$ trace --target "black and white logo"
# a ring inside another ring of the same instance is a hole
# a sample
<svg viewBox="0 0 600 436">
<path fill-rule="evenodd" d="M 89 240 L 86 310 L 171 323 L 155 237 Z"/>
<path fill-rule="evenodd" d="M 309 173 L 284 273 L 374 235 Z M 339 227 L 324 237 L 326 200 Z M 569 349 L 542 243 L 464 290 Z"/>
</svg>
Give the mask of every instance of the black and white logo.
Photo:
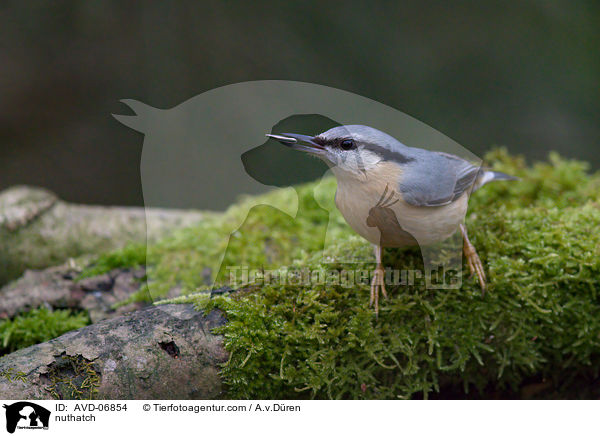
<svg viewBox="0 0 600 436">
<path fill-rule="evenodd" d="M 51 412 L 43 407 L 31 402 L 21 401 L 23 402 L 17 402 L 10 405 L 3 405 L 6 413 L 6 428 L 9 433 L 14 433 L 16 429 L 48 429 L 49 421 Z"/>
</svg>

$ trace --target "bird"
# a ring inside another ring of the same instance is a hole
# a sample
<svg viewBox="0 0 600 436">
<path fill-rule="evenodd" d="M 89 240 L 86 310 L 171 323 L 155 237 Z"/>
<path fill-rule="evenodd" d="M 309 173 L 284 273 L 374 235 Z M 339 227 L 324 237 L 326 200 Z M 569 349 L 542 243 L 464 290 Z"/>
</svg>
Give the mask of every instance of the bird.
<svg viewBox="0 0 600 436">
<path fill-rule="evenodd" d="M 444 241 L 460 230 L 463 242 L 463 250 L 471 275 L 476 274 L 483 295 L 486 288 L 486 277 L 483 265 L 474 246 L 470 241 L 464 221 L 466 215 L 469 195 L 487 183 L 497 180 L 518 180 L 517 177 L 482 167 L 453 154 L 407 146 L 388 134 L 372 127 L 361 125 L 341 125 L 314 136 L 293 133 L 269 134 L 265 135 L 295 150 L 302 151 L 321 159 L 329 166 L 337 180 L 335 204 L 350 227 L 373 245 L 376 263 L 371 282 L 370 307 L 374 306 L 375 314 L 379 314 L 379 292 L 387 299 L 382 258 L 384 248 L 407 247 L 416 245 L 423 246 Z"/>
</svg>

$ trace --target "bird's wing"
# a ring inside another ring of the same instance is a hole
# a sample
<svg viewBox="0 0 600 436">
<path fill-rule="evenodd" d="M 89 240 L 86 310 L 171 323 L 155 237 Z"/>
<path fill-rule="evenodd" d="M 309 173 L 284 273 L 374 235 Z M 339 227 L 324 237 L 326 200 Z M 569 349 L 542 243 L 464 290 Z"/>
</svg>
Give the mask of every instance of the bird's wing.
<svg viewBox="0 0 600 436">
<path fill-rule="evenodd" d="M 406 169 L 403 173 L 399 188 L 404 200 L 408 203 L 415 206 L 441 206 L 452 202 L 473 186 L 480 172 L 480 168 L 465 160 L 456 156 L 444 153 L 434 152 L 427 152 L 422 154 L 412 163 Z"/>
</svg>

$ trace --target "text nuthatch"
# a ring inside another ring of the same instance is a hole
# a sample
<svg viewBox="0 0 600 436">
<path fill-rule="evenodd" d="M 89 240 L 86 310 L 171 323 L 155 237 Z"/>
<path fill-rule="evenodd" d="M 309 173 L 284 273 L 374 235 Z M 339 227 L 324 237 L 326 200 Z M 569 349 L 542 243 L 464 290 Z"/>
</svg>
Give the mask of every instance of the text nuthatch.
<svg viewBox="0 0 600 436">
<path fill-rule="evenodd" d="M 443 241 L 460 229 L 463 240 L 463 250 L 472 274 L 477 274 L 482 291 L 485 291 L 485 275 L 483 267 L 474 247 L 469 240 L 463 221 L 467 210 L 468 197 L 472 191 L 493 180 L 516 180 L 512 176 L 481 168 L 455 155 L 405 146 L 390 135 L 370 127 L 359 125 L 338 126 L 316 136 L 285 133 L 268 136 L 294 149 L 304 151 L 320 158 L 326 162 L 337 178 L 337 188 L 335 203 L 347 222 L 355 231 L 374 245 L 377 264 L 371 284 L 371 296 L 370 303 L 378 313 L 379 289 L 387 299 L 384 280 L 384 269 L 382 265 L 382 247 L 404 247 L 417 244 L 421 246 Z"/>
</svg>

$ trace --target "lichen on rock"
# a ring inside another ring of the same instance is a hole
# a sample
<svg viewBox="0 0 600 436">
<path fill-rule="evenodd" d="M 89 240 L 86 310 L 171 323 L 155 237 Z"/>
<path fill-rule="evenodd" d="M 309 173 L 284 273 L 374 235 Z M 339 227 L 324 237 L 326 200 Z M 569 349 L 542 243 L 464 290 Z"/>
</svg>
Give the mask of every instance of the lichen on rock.
<svg viewBox="0 0 600 436">
<path fill-rule="evenodd" d="M 54 398 L 62 400 L 67 399 L 94 399 L 97 395 L 101 380 L 101 376 L 97 367 L 92 362 L 80 355 L 71 356 L 64 353 L 56 357 L 55 361 L 49 365 L 47 372 L 39 376 L 45 383 L 44 389 L 50 393 Z"/>
<path fill-rule="evenodd" d="M 0 398 L 11 399 L 205 399 L 217 398 L 222 395 L 222 382 L 218 374 L 218 366 L 226 361 L 228 356 L 222 345 L 222 337 L 211 333 L 214 328 L 223 325 L 224 319 L 217 310 L 206 316 L 188 304 L 151 307 L 99 322 L 67 333 L 43 343 L 24 348 L 0 358 Z"/>
</svg>

